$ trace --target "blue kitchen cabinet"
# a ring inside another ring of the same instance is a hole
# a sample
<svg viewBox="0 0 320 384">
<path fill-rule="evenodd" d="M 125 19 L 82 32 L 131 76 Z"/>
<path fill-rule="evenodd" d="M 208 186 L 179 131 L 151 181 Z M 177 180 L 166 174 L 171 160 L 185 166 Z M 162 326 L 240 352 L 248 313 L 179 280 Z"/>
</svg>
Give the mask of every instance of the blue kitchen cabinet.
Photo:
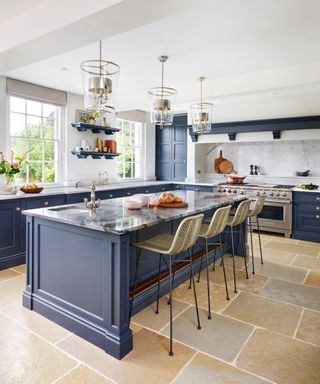
<svg viewBox="0 0 320 384">
<path fill-rule="evenodd" d="M 30 209 L 43 208 L 61 205 L 65 205 L 66 201 L 65 195 L 51 195 L 53 196 L 48 196 L 28 198 L 24 199 L 25 204 L 24 205 L 24 209 Z"/>
<path fill-rule="evenodd" d="M 22 201 L 17 199 L 15 200 L 8 200 L 0 202 L 0 215 L 1 219 L 0 222 L 0 270 L 11 267 L 15 265 L 23 263 L 25 257 L 23 235 L 26 231 L 23 231 L 21 210 L 22 212 Z"/>
<path fill-rule="evenodd" d="M 296 239 L 316 242 L 320 242 L 320 193 L 312 192 L 293 192 L 293 225 L 292 238 Z"/>
<path fill-rule="evenodd" d="M 184 187 L 185 190 L 187 190 L 199 192 L 213 192 L 213 186 L 198 185 L 192 184 L 185 184 Z"/>
<path fill-rule="evenodd" d="M 162 128 L 158 127 L 156 129 L 156 176 L 157 180 L 163 180 L 184 181 L 187 175 L 187 138 L 188 134 L 187 119 L 187 115 L 175 115 L 172 126 Z"/>
</svg>

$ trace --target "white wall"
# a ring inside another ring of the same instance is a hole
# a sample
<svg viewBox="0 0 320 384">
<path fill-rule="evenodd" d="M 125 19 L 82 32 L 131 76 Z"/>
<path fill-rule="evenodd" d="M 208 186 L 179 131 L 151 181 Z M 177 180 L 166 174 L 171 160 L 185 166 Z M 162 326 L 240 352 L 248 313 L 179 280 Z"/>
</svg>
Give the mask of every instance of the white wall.
<svg viewBox="0 0 320 384">
<path fill-rule="evenodd" d="M 8 139 L 7 124 L 7 108 L 6 87 L 6 78 L 2 76 L 0 76 L 0 151 L 5 152 L 6 152 L 8 148 L 7 137 Z"/>
<path fill-rule="evenodd" d="M 104 134 L 97 135 L 90 132 L 78 132 L 75 128 L 71 127 L 71 123 L 75 121 L 75 109 L 84 109 L 83 100 L 83 96 L 68 93 L 67 97 L 66 122 L 63 130 L 64 142 L 64 149 L 63 174 L 64 176 L 62 181 L 71 182 L 78 180 L 88 180 L 97 179 L 99 172 L 107 171 L 109 180 L 113 182 L 116 177 L 116 159 L 109 160 L 103 159 L 79 159 L 69 152 L 75 147 L 80 146 L 81 139 L 85 139 L 91 147 L 95 147 L 96 138 L 99 137 L 104 140 L 111 139 L 116 139 L 116 136 L 107 136 Z M 146 124 L 142 135 L 144 148 L 145 148 L 144 155 L 142 159 L 142 178 L 147 180 L 154 179 L 155 175 L 155 130 L 154 126 L 150 124 Z"/>
</svg>

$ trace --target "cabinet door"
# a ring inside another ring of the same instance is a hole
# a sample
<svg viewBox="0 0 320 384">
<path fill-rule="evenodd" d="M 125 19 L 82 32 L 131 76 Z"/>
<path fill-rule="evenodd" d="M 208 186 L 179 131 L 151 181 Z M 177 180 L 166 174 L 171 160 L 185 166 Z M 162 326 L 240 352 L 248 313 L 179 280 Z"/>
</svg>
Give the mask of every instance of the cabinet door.
<svg viewBox="0 0 320 384">
<path fill-rule="evenodd" d="M 167 180 L 184 181 L 187 175 L 187 138 L 188 134 L 187 115 L 178 115 L 174 117 L 174 121 L 172 126 L 162 128 L 158 127 L 156 129 L 156 176 L 158 180 Z"/>
<path fill-rule="evenodd" d="M 0 259 L 8 256 L 17 254 L 22 251 L 22 234 L 21 230 L 22 226 L 21 209 L 21 201 L 16 200 L 12 201 L 7 202 L 0 202 L 0 218 L 1 216 L 0 225 Z"/>
</svg>

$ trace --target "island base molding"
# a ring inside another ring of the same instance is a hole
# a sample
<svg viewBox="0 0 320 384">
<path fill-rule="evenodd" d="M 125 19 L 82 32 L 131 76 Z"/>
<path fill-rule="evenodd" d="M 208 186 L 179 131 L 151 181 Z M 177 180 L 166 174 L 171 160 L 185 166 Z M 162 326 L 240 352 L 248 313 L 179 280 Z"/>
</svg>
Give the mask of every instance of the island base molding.
<svg viewBox="0 0 320 384">
<path fill-rule="evenodd" d="M 109 334 L 106 330 L 99 327 L 95 324 L 87 321 L 84 319 L 66 311 L 62 308 L 43 298 L 25 291 L 23 295 L 23 306 L 30 310 L 33 310 L 41 315 L 91 343 L 104 350 L 104 351 L 117 359 L 121 359 L 132 350 L 133 346 L 132 332 L 129 328 L 126 333 L 120 337 L 113 334 Z"/>
</svg>

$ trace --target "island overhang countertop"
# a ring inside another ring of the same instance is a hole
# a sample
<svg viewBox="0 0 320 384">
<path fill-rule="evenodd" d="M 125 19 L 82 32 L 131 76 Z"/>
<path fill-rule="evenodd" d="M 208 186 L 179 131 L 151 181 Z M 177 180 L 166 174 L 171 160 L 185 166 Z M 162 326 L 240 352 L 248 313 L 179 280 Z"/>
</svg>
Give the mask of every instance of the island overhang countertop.
<svg viewBox="0 0 320 384">
<path fill-rule="evenodd" d="M 94 214 L 81 203 L 47 208 L 42 208 L 22 211 L 26 215 L 36 217 L 81 227 L 120 235 L 164 222 L 173 220 L 199 213 L 244 200 L 247 198 L 243 196 L 223 195 L 218 193 L 206 192 L 184 191 L 171 191 L 183 199 L 188 204 L 188 208 L 152 208 L 144 207 L 138 210 L 130 210 L 125 207 L 125 203 L 126 197 L 102 200 L 100 206 Z M 154 195 L 159 197 L 160 193 Z"/>
</svg>

